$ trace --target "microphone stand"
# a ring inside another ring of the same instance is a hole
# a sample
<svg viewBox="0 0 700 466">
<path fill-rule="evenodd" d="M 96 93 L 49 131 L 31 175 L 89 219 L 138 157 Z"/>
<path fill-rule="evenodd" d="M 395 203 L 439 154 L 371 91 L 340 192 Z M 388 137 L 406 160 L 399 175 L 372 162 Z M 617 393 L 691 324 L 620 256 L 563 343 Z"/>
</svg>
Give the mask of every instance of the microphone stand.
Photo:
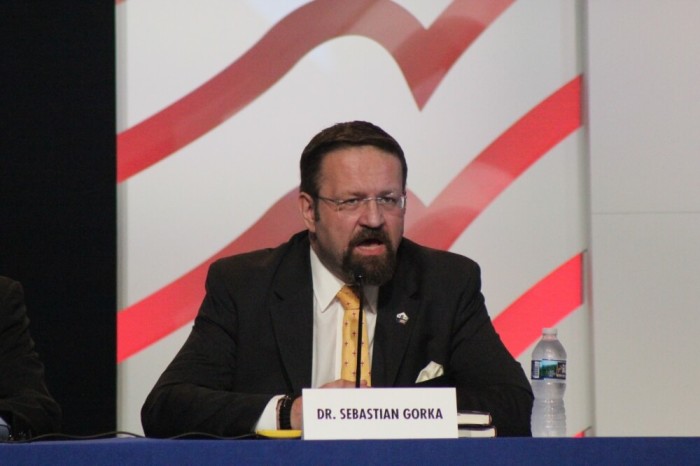
<svg viewBox="0 0 700 466">
<path fill-rule="evenodd" d="M 357 273 L 355 277 L 358 289 L 359 307 L 358 325 L 357 327 L 358 335 L 357 342 L 356 367 L 355 388 L 359 388 L 361 383 L 362 349 L 363 340 L 362 342 L 363 328 L 363 307 L 364 301 L 363 278 L 361 273 Z"/>
</svg>

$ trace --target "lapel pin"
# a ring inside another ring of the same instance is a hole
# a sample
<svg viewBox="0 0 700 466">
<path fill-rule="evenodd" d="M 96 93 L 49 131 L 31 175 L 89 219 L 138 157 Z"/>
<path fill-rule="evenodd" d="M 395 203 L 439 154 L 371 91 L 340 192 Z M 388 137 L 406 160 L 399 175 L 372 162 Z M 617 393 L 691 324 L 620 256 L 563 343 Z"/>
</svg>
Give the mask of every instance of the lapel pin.
<svg viewBox="0 0 700 466">
<path fill-rule="evenodd" d="M 408 315 L 406 313 L 402 312 L 396 315 L 396 319 L 397 323 L 399 323 L 403 325 L 405 325 L 409 319 Z"/>
</svg>

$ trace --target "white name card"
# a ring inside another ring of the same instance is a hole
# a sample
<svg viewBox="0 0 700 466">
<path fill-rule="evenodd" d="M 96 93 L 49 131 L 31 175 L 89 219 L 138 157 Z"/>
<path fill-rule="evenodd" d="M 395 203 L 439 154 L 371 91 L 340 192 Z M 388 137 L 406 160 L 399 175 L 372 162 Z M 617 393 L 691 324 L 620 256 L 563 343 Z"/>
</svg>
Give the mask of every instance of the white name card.
<svg viewBox="0 0 700 466">
<path fill-rule="evenodd" d="M 455 388 L 365 388 L 361 389 L 303 389 L 303 438 L 313 440 L 379 439 L 458 438 L 456 413 L 457 409 Z"/>
</svg>

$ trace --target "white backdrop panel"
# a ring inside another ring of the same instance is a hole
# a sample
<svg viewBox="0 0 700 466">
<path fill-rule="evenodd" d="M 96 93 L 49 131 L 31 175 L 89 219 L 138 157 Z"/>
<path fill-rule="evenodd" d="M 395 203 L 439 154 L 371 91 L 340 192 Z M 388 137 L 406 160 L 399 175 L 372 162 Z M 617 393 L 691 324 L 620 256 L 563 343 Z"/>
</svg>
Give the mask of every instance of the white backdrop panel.
<svg viewBox="0 0 700 466">
<path fill-rule="evenodd" d="M 573 2 L 522 0 L 514 3 L 459 57 L 423 109 L 418 108 L 398 65 L 388 51 L 365 37 L 343 37 L 321 44 L 309 52 L 278 82 L 234 116 L 160 162 L 119 184 L 119 308 L 129 307 L 191 270 L 246 230 L 270 206 L 298 184 L 298 156 L 311 135 L 334 122 L 356 119 L 371 119 L 395 136 L 405 149 L 409 165 L 408 188 L 429 205 L 451 179 L 523 115 L 581 72 L 578 41 L 580 18 Z M 118 33 L 119 121 L 123 132 L 195 89 L 235 60 L 302 2 L 237 2 L 129 1 L 118 4 Z M 548 153 L 496 199 L 450 248 L 478 260 L 483 267 L 485 294 L 493 317 L 560 264 L 587 249 L 585 156 L 580 129 Z M 189 324 L 120 363 L 119 370 L 119 429 L 141 433 L 139 410 L 148 391 L 187 336 Z M 591 425 L 588 307 L 586 303 L 561 323 L 561 335 L 570 353 L 569 430 L 573 435 Z M 400 2 L 427 27 L 449 2 Z M 519 360 L 529 369 L 529 348 Z"/>
</svg>

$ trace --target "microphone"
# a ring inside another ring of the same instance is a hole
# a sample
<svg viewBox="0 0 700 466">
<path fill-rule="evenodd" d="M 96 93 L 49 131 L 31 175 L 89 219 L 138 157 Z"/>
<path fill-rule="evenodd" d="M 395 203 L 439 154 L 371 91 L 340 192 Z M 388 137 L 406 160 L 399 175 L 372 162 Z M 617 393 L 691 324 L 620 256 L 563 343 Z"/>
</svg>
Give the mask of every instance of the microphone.
<svg viewBox="0 0 700 466">
<path fill-rule="evenodd" d="M 357 335 L 358 335 L 357 342 L 356 369 L 355 388 L 359 388 L 361 382 L 362 352 L 361 348 L 363 343 L 362 339 L 363 331 L 363 307 L 364 301 L 363 278 L 363 274 L 359 271 L 355 271 L 354 274 L 355 284 L 358 290 L 359 306 L 359 313 Z"/>
</svg>

